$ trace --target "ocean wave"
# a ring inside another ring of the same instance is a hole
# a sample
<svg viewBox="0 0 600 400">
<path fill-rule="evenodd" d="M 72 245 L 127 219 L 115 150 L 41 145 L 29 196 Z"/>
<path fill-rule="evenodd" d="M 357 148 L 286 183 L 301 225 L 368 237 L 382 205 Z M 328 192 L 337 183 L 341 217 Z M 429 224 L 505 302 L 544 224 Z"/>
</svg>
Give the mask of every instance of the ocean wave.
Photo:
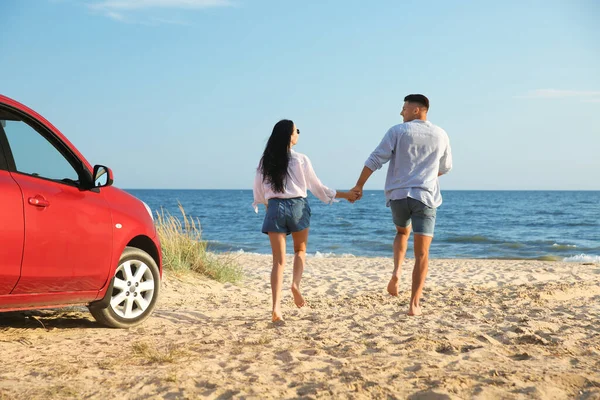
<svg viewBox="0 0 600 400">
<path fill-rule="evenodd" d="M 539 210 L 533 213 L 536 215 L 548 215 L 555 216 L 566 215 L 568 214 L 564 211 L 560 210 L 553 210 L 555 211 L 549 210 Z"/>
<path fill-rule="evenodd" d="M 340 218 L 339 218 L 334 221 L 327 223 L 323 224 L 323 229 L 332 230 L 347 228 L 352 227 L 353 223 L 350 221 Z"/>
<path fill-rule="evenodd" d="M 498 243 L 498 240 L 492 239 L 484 236 L 478 235 L 473 235 L 469 236 L 458 236 L 446 238 L 443 242 L 458 243 Z"/>
<path fill-rule="evenodd" d="M 542 256 L 534 258 L 535 260 L 544 261 L 563 261 L 563 258 L 559 256 L 545 255 L 543 256 Z"/>
<path fill-rule="evenodd" d="M 320 258 L 352 258 L 356 257 L 355 255 L 348 253 L 339 254 L 328 252 L 330 253 L 322 253 L 318 251 L 316 251 L 314 255 L 312 255 L 308 254 L 309 257 Z"/>
<path fill-rule="evenodd" d="M 392 235 L 394 231 L 392 230 L 393 228 L 391 229 L 377 229 L 371 233 L 375 234 L 373 235 L 387 235 L 391 236 Z"/>
<path fill-rule="evenodd" d="M 577 247 L 577 245 L 566 244 L 562 244 L 554 243 L 552 246 L 553 250 L 565 250 L 572 249 Z"/>
<path fill-rule="evenodd" d="M 261 247 L 249 244 L 242 245 L 232 244 L 216 241 L 206 241 L 206 247 L 207 251 L 214 253 L 221 253 L 244 254 L 262 254 L 257 252 L 261 250 Z"/>
<path fill-rule="evenodd" d="M 581 254 L 564 258 L 563 261 L 568 262 L 587 262 L 600 263 L 600 255 L 588 255 L 583 253 Z"/>
<path fill-rule="evenodd" d="M 525 244 L 516 242 L 506 242 L 501 244 L 502 247 L 513 249 L 520 249 L 525 247 Z"/>
<path fill-rule="evenodd" d="M 232 252 L 231 253 L 231 254 L 244 255 L 264 255 L 264 254 L 253 252 L 249 252 L 242 250 L 244 249 L 239 249 L 239 250 Z"/>
<path fill-rule="evenodd" d="M 562 225 L 576 227 L 582 227 L 597 226 L 600 224 L 597 222 L 593 222 L 595 221 L 589 222 L 582 222 L 576 221 L 578 222 L 566 222 Z"/>
<path fill-rule="evenodd" d="M 231 251 L 235 250 L 236 247 L 239 248 L 239 246 L 235 246 L 217 241 L 205 241 L 207 248 L 207 250 L 214 252 Z"/>
</svg>

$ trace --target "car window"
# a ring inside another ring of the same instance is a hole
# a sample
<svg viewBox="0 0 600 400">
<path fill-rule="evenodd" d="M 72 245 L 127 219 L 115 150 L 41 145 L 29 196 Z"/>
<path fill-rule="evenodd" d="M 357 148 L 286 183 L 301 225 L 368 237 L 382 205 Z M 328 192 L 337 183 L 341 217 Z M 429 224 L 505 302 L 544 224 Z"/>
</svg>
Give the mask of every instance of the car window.
<svg viewBox="0 0 600 400">
<path fill-rule="evenodd" d="M 9 121 L 5 122 L 4 130 L 15 162 L 17 171 L 22 173 L 67 183 L 77 183 L 79 178 L 77 172 L 62 154 L 44 137 L 32 127 L 23 121 Z"/>
</svg>

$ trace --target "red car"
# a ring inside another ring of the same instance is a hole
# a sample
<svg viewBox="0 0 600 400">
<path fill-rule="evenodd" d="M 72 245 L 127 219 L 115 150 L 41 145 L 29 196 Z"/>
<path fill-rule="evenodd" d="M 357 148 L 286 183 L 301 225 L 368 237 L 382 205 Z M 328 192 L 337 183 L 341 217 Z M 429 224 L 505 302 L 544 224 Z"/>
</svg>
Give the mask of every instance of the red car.
<svg viewBox="0 0 600 400">
<path fill-rule="evenodd" d="M 162 270 L 161 250 L 151 211 L 144 202 L 113 186 L 112 170 L 102 165 L 92 166 L 66 138 L 48 121 L 31 109 L 7 97 L 0 95 L 0 312 L 31 309 L 53 308 L 71 305 L 87 305 L 96 320 L 106 326 L 124 328 L 139 324 L 151 314 L 159 293 Z"/>
</svg>

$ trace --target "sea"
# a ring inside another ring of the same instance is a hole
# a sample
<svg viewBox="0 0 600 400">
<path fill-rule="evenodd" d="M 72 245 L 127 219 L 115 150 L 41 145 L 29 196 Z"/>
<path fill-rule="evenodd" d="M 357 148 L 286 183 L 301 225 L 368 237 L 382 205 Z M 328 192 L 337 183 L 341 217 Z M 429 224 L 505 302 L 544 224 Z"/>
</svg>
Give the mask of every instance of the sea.
<svg viewBox="0 0 600 400">
<path fill-rule="evenodd" d="M 450 191 L 442 191 L 443 204 L 438 208 L 434 239 L 429 253 L 432 258 L 522 259 L 576 262 L 600 262 L 600 191 Z M 180 204 L 188 215 L 201 224 L 202 240 L 207 241 L 209 250 L 218 253 L 224 252 L 271 254 L 268 236 L 260 232 L 266 210 L 260 205 L 258 215 L 251 206 L 253 199 L 252 190 L 188 190 L 132 189 L 126 191 L 147 203 L 154 212 L 168 213 L 177 218 L 181 218 Z M 362 199 L 352 204 L 344 200 L 330 205 L 323 203 L 309 193 L 312 216 L 307 252 L 308 256 L 323 257 L 381 256 L 391 257 L 395 228 L 382 190 L 365 191 Z M 288 237 L 287 252 L 292 253 L 292 238 Z M 412 234 L 407 256 L 412 256 Z"/>
</svg>

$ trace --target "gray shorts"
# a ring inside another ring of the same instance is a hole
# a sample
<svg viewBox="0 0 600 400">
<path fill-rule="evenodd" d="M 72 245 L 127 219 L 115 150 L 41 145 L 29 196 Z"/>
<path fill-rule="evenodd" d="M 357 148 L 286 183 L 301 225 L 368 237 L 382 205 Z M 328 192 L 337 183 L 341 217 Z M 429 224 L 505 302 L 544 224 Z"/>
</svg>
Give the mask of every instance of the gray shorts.
<svg viewBox="0 0 600 400">
<path fill-rule="evenodd" d="M 285 199 L 273 198 L 268 200 L 268 206 L 262 228 L 262 232 L 266 234 L 270 232 L 276 232 L 289 234 L 293 232 L 302 231 L 310 226 L 311 209 L 306 198 L 297 198 Z"/>
<path fill-rule="evenodd" d="M 390 203 L 394 225 L 401 227 L 408 227 L 412 220 L 413 232 L 416 234 L 433 237 L 434 233 L 436 214 L 436 208 L 432 208 L 417 200 L 408 197 L 400 200 L 391 200 Z"/>
</svg>

